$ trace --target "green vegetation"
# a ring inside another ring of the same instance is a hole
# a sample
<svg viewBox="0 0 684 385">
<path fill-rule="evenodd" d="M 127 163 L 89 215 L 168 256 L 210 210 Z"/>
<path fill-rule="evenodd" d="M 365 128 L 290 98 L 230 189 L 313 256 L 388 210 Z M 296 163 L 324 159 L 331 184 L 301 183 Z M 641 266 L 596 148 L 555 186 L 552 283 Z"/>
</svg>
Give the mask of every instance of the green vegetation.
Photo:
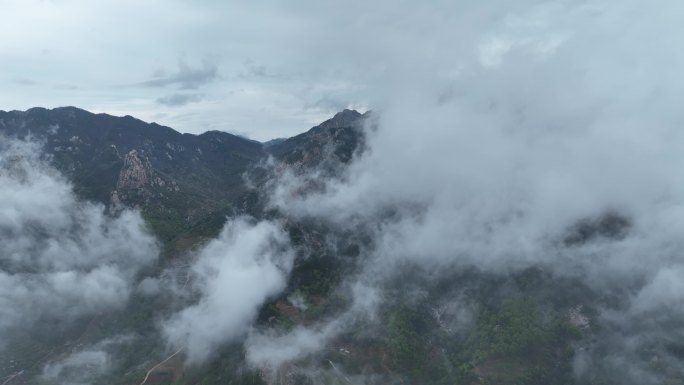
<svg viewBox="0 0 684 385">
<path fill-rule="evenodd" d="M 387 338 L 386 347 L 392 358 L 392 364 L 399 368 L 421 367 L 426 360 L 427 344 L 426 334 L 428 330 L 429 319 L 427 319 L 427 314 L 411 307 L 403 306 L 388 315 L 387 332 Z"/>
<path fill-rule="evenodd" d="M 169 241 L 170 240 L 187 229 L 187 225 L 179 210 L 172 208 L 166 208 L 158 206 L 148 206 L 143 209 L 143 216 L 150 227 L 160 240 L 165 241 Z"/>
<path fill-rule="evenodd" d="M 484 311 L 473 330 L 465 342 L 465 348 L 460 356 L 469 360 L 474 372 L 482 378 L 484 383 L 511 384 L 562 384 L 571 382 L 571 369 L 569 365 L 573 352 L 571 342 L 580 337 L 578 330 L 559 318 L 557 313 L 550 309 L 543 310 L 532 298 L 517 298 L 504 301 L 499 307 Z"/>
</svg>

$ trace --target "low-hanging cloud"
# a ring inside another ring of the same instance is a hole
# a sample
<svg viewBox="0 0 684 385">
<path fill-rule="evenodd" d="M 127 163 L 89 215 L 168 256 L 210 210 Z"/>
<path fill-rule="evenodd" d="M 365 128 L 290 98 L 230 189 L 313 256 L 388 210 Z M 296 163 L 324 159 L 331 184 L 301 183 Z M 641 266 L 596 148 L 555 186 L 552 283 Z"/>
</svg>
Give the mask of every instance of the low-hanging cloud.
<svg viewBox="0 0 684 385">
<path fill-rule="evenodd" d="M 325 348 L 325 344 L 330 337 L 333 336 L 339 326 L 336 321 L 324 325 L 319 331 L 311 327 L 299 327 L 283 335 L 278 335 L 270 333 L 261 333 L 253 332 L 245 342 L 247 362 L 255 367 L 276 369 L 285 363 L 298 359 L 319 351 Z"/>
<path fill-rule="evenodd" d="M 106 215 L 104 206 L 82 201 L 76 197 L 70 184 L 42 158 L 39 144 L 2 137 L 0 145 L 0 256 L 0 341 L 7 341 L 8 334 L 17 331 L 30 331 L 32 326 L 45 321 L 56 322 L 72 320 L 82 316 L 118 308 L 125 305 L 134 286 L 133 282 L 140 269 L 155 262 L 158 255 L 157 241 L 147 230 L 139 213 L 126 210 L 114 219 Z"/>
<path fill-rule="evenodd" d="M 217 239 L 213 240 L 200 251 L 196 261 L 191 268 L 193 275 L 193 286 L 199 294 L 199 302 L 184 309 L 163 323 L 163 332 L 170 344 L 177 348 L 184 348 L 189 362 L 200 363 L 206 360 L 218 347 L 242 337 L 256 317 L 258 310 L 267 299 L 281 291 L 285 287 L 288 275 L 293 263 L 293 255 L 287 235 L 278 224 L 266 221 L 256 223 L 248 218 L 236 218 L 229 221 Z"/>
<path fill-rule="evenodd" d="M 682 10 L 679 4 L 664 5 L 669 11 L 646 9 L 640 1 L 598 1 L 590 5 L 559 1 L 547 3 L 521 2 L 500 8 L 499 17 L 481 19 L 482 23 L 454 23 L 463 40 L 444 23 L 433 26 L 437 33 L 423 38 L 444 44 L 444 51 L 429 51 L 432 60 L 423 60 L 426 47 L 389 51 L 398 66 L 387 72 L 384 84 L 387 93 L 378 112 L 377 130 L 366 129 L 368 150 L 354 161 L 342 178 L 326 181 L 325 187 L 303 194 L 308 181 L 286 173 L 274 190 L 272 206 L 294 218 L 314 217 L 349 230 L 361 228 L 373 236 L 373 247 L 365 259 L 361 278 L 380 287 L 398 271 L 394 267 L 414 264 L 434 273 L 456 267 L 473 267 L 500 274 L 540 265 L 556 274 L 579 279 L 598 293 L 619 293 L 628 305 L 599 314 L 600 321 L 627 334 L 605 343 L 614 355 L 606 365 L 616 374 L 631 362 L 620 348 L 630 339 L 633 352 L 641 342 L 637 335 L 679 336 L 684 331 L 679 310 L 683 299 L 677 279 L 684 265 L 684 184 L 679 176 L 684 140 L 680 125 L 683 73 L 669 63 L 680 62 L 684 57 L 673 49 L 664 25 L 681 30 L 669 15 Z M 615 218 L 620 229 L 577 241 L 567 239 L 580 224 L 605 222 Z M 657 383 L 659 374 L 646 371 L 626 382 Z M 483 7 L 481 14 L 470 8 L 463 15 L 482 16 L 488 12 Z M 639 13 L 639 25 L 632 23 L 634 14 Z"/>
<path fill-rule="evenodd" d="M 632 223 L 627 238 L 614 242 L 598 242 L 571 250 L 574 254 L 607 250 L 630 251 L 619 260 L 627 273 L 644 262 L 635 255 L 649 250 L 661 261 L 672 262 L 681 243 L 675 236 L 681 229 L 684 186 L 677 177 L 683 136 L 677 124 L 680 114 L 676 106 L 683 77 L 675 68 L 661 66 L 675 56 L 667 46 L 647 44 L 664 21 L 646 13 L 638 31 L 623 36 L 616 25 L 629 22 L 628 15 L 641 6 L 635 1 L 620 6 L 606 0 L 591 7 L 575 7 L 565 2 L 522 7 L 501 22 L 476 31 L 482 39 L 467 51 L 456 52 L 450 62 L 463 64 L 449 73 L 415 71 L 379 111 L 378 130 L 367 131 L 369 151 L 354 162 L 342 180 L 329 181 L 323 193 L 291 194 L 290 190 L 301 188 L 297 179 L 278 184 L 272 203 L 292 216 L 318 216 L 342 225 L 373 220 L 389 208 L 404 210 L 399 219 L 383 223 L 379 251 L 389 257 L 419 256 L 424 263 L 463 260 L 492 269 L 510 263 L 527 263 L 554 260 L 558 252 L 548 252 L 576 222 L 618 211 Z M 499 53 L 496 67 L 481 58 L 481 47 L 491 45 L 491 39 L 518 40 Z M 618 268 L 609 256 L 601 262 Z M 562 32 L 564 40 L 553 37 Z M 602 23 L 608 17 L 614 24 Z"/>
</svg>

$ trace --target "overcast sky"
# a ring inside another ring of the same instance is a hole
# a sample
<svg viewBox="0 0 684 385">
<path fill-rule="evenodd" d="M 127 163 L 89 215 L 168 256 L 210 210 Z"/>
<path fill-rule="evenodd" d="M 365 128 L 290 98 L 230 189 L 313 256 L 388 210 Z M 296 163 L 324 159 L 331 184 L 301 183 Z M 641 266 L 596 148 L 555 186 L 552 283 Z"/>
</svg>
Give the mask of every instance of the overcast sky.
<svg viewBox="0 0 684 385">
<path fill-rule="evenodd" d="M 299 133 L 324 120 L 338 110 L 349 107 L 363 110 L 370 103 L 362 76 L 349 65 L 363 66 L 344 59 L 348 48 L 339 44 L 346 41 L 352 46 L 355 36 L 343 37 L 348 30 L 334 27 L 339 14 L 341 24 L 353 23 L 356 17 L 351 11 L 344 14 L 316 2 L 252 1 L 125 0 L 109 1 L 75 0 L 0 0 L 0 11 L 3 20 L 0 24 L 0 110 L 25 109 L 35 106 L 52 107 L 71 105 L 97 112 L 133 116 L 171 126 L 180 131 L 197 133 L 214 129 L 232 132 L 263 140 Z M 332 34 L 335 40 L 325 39 Z"/>
<path fill-rule="evenodd" d="M 601 35 L 630 36 L 635 42 L 618 49 L 585 41 L 599 59 L 605 51 L 624 56 L 644 41 L 675 54 L 669 47 L 678 44 L 676 34 L 661 33 L 661 28 L 646 29 L 638 21 L 650 17 L 674 25 L 682 7 L 674 1 L 675 13 L 667 13 L 643 0 L 515 0 L 437 0 L 425 1 L 403 0 L 231 0 L 0 0 L 0 110 L 25 109 L 35 106 L 53 107 L 71 105 L 97 112 L 133 116 L 171 126 L 179 131 L 198 133 L 208 130 L 223 130 L 261 140 L 289 136 L 306 130 L 344 108 L 383 109 L 383 102 L 405 90 L 437 85 L 444 87 L 445 95 L 455 91 L 447 88 L 457 80 L 466 92 L 477 92 L 478 83 L 467 84 L 473 73 L 487 72 L 486 80 L 501 76 L 497 68 L 523 54 L 542 60 L 553 56 L 560 47 L 582 43 L 574 37 L 585 28 L 605 28 Z M 594 68 L 584 68 L 578 60 L 578 70 L 591 74 Z M 677 61 L 670 58 L 659 63 L 676 66 Z M 535 81 L 520 80 L 526 86 L 540 86 Z M 630 21 L 626 27 L 617 14 Z"/>
</svg>

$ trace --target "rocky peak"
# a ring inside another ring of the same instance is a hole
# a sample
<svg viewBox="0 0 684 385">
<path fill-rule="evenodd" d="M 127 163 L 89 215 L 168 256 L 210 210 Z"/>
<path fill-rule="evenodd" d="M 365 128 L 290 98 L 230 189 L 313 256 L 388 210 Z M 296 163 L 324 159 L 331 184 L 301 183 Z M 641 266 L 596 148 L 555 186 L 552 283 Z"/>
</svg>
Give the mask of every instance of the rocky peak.
<svg viewBox="0 0 684 385">
<path fill-rule="evenodd" d="M 336 128 L 351 127 L 357 125 L 359 121 L 363 116 L 362 114 L 355 110 L 346 109 L 336 114 L 330 119 L 322 123 L 319 127 L 328 128 Z"/>
</svg>

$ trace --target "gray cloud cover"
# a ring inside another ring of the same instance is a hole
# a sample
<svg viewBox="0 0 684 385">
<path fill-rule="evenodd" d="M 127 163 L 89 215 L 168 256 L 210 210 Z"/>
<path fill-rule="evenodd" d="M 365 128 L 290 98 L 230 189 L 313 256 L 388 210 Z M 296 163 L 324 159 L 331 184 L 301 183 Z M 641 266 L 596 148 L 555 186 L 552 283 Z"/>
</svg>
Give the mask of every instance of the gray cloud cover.
<svg viewBox="0 0 684 385">
<path fill-rule="evenodd" d="M 141 83 L 146 86 L 153 87 L 178 86 L 181 89 L 185 90 L 190 89 L 196 89 L 218 79 L 218 67 L 214 60 L 206 58 L 202 61 L 202 65 L 195 68 L 188 64 L 184 59 L 180 59 L 178 63 L 178 71 L 167 75 L 162 71 L 157 77 Z"/>
<path fill-rule="evenodd" d="M 307 7 L 304 3 L 222 2 L 191 2 L 184 0 L 154 0 L 143 4 L 129 0 L 106 4 L 95 4 L 84 0 L 52 1 L 33 0 L 21 1 L 3 1 L 3 12 L 7 20 L 0 27 L 0 33 L 7 37 L 0 44 L 4 72 L 11 75 L 0 79 L 0 84 L 6 91 L 0 98 L 0 110 L 27 109 L 34 106 L 53 107 L 72 105 L 96 112 L 133 116 L 167 125 L 184 132 L 199 133 L 211 129 L 247 133 L 254 139 L 265 140 L 297 134 L 325 119 L 341 105 L 366 106 L 369 100 L 358 77 L 346 69 L 349 60 L 348 43 L 338 44 L 338 38 L 323 30 L 338 23 L 336 13 L 351 23 L 357 17 L 338 5 L 331 5 L 333 12 L 312 1 Z M 158 103 L 157 99 L 168 96 L 161 89 L 201 89 L 206 98 L 199 102 L 172 106 Z M 17 83 L 15 79 L 29 79 L 33 85 Z M 63 84 L 74 85 L 79 89 L 64 89 Z M 316 102 L 335 99 L 335 104 Z M 332 38 L 327 46 L 321 40 Z M 157 76 L 147 77 L 161 68 Z M 126 28 L 120 24 L 125 18 Z"/>
<path fill-rule="evenodd" d="M 204 96 L 201 94 L 173 94 L 168 96 L 162 97 L 157 99 L 156 102 L 160 104 L 172 107 L 175 106 L 183 106 L 192 103 L 198 102 L 202 100 Z"/>
</svg>

